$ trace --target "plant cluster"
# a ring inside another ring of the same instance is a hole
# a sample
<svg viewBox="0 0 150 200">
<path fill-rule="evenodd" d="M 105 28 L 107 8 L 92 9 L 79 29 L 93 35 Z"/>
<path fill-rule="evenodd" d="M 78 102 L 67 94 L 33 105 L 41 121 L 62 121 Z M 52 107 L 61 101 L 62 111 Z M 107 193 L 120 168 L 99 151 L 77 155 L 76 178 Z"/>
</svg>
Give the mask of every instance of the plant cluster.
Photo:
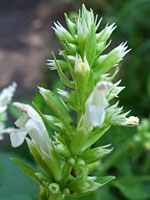
<svg viewBox="0 0 150 200">
<path fill-rule="evenodd" d="M 31 152 L 40 167 L 39 169 L 34 169 L 21 161 L 13 158 L 12 160 L 29 176 L 40 185 L 39 190 L 39 198 L 42 200 L 63 200 L 65 196 L 76 197 L 87 195 L 101 187 L 115 178 L 112 176 L 107 176 L 99 177 L 90 175 L 91 170 L 98 165 L 100 160 L 112 151 L 111 145 L 92 147 L 104 134 L 111 126 L 136 126 L 138 123 L 138 118 L 132 116 L 127 118 L 128 112 L 123 114 L 122 107 L 119 107 L 119 101 L 114 103 L 114 99 L 118 98 L 118 94 L 125 88 L 119 85 L 120 81 L 114 83 L 112 82 L 119 70 L 118 64 L 128 52 L 126 43 L 122 43 L 107 54 L 103 54 L 110 43 L 109 39 L 114 29 L 116 28 L 114 24 L 108 25 L 102 30 L 98 32 L 101 20 L 98 20 L 98 16 L 94 17 L 93 10 L 88 11 L 83 5 L 77 17 L 70 19 L 65 15 L 68 30 L 63 27 L 60 23 L 56 23 L 54 28 L 56 35 L 60 42 L 63 48 L 59 53 L 62 59 L 56 59 L 53 53 L 53 60 L 48 60 L 48 64 L 51 68 L 57 71 L 61 80 L 64 85 L 64 89 L 58 89 L 57 94 L 50 90 L 40 87 L 39 90 L 49 108 L 53 111 L 53 115 L 45 115 L 34 102 L 34 108 L 29 105 L 17 102 L 12 104 L 23 113 L 15 123 L 17 128 L 12 131 L 10 135 L 11 143 L 13 147 L 19 147 L 25 139 Z M 49 126 L 55 129 L 55 134 L 51 138 L 46 126 Z M 107 72 L 115 66 L 115 71 L 112 76 Z"/>
</svg>

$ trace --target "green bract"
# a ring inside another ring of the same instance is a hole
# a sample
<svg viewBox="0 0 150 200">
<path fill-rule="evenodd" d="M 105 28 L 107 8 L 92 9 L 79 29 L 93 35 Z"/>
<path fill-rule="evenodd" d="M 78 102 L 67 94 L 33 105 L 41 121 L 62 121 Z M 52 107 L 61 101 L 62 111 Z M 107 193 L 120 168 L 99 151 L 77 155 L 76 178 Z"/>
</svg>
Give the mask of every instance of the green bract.
<svg viewBox="0 0 150 200">
<path fill-rule="evenodd" d="M 23 114 L 16 122 L 17 129 L 13 130 L 10 136 L 13 147 L 21 145 L 25 138 L 29 148 L 35 159 L 43 170 L 41 171 L 33 169 L 20 161 L 13 159 L 14 162 L 29 176 L 40 185 L 39 190 L 39 198 L 42 200 L 63 200 L 65 196 L 78 197 L 87 195 L 101 187 L 115 178 L 113 176 L 99 177 L 90 176 L 91 169 L 98 164 L 101 159 L 112 151 L 109 145 L 96 147 L 92 147 L 104 134 L 112 125 L 129 126 L 134 126 L 138 124 L 138 118 L 134 117 L 126 117 L 128 113 L 122 113 L 122 108 L 118 107 L 118 102 L 112 105 L 111 100 L 118 97 L 118 94 L 125 88 L 119 86 L 119 82 L 113 84 L 112 81 L 118 71 L 118 66 L 113 75 L 106 74 L 110 69 L 117 66 L 129 50 L 127 48 L 126 43 L 123 43 L 107 54 L 102 54 L 111 42 L 107 42 L 111 34 L 115 28 L 114 24 L 108 25 L 99 33 L 98 29 L 102 20 L 98 21 L 98 16 L 94 17 L 93 10 L 88 11 L 83 4 L 78 16 L 73 19 L 69 19 L 65 13 L 65 17 L 68 28 L 68 31 L 59 23 L 55 24 L 54 30 L 63 48 L 59 53 L 63 60 L 57 60 L 53 54 L 53 60 L 48 60 L 48 64 L 53 69 L 57 70 L 61 80 L 64 85 L 64 90 L 58 89 L 58 95 L 52 91 L 42 88 L 38 88 L 46 103 L 54 113 L 54 116 L 50 115 L 46 115 L 39 110 L 37 105 L 34 105 L 35 109 L 28 105 L 17 103 L 14 104 Z M 52 139 L 50 137 L 44 123 L 54 128 L 56 132 Z M 74 120 L 68 110 L 71 110 L 77 114 Z M 30 140 L 27 136 L 27 133 L 30 137 Z"/>
</svg>

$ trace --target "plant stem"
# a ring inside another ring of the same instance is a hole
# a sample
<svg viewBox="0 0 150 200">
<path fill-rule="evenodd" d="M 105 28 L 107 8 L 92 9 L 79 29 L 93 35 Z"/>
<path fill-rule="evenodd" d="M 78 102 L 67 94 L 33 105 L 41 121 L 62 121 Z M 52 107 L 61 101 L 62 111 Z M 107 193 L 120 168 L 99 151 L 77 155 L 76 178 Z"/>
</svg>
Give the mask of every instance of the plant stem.
<svg viewBox="0 0 150 200">
<path fill-rule="evenodd" d="M 61 194 L 53 194 L 51 193 L 48 198 L 47 200 L 64 200 L 65 196 Z"/>
<path fill-rule="evenodd" d="M 62 179 L 61 184 L 63 187 L 66 183 L 69 177 L 71 171 L 71 167 L 69 163 L 68 165 L 67 161 L 66 164 L 65 162 L 63 168 Z"/>
</svg>

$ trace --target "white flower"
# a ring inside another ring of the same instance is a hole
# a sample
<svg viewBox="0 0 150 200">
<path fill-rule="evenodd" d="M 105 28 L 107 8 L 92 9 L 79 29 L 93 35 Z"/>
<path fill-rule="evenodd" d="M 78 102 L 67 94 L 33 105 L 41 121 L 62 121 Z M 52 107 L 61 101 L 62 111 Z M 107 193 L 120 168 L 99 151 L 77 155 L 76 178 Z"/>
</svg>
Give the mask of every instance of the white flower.
<svg viewBox="0 0 150 200">
<path fill-rule="evenodd" d="M 107 100 L 106 97 L 106 92 L 108 88 L 112 85 L 112 83 L 103 81 L 100 81 L 96 86 L 91 94 L 87 100 L 85 106 L 85 115 L 88 119 L 89 117 L 90 123 L 94 126 L 92 127 L 101 126 L 104 121 L 105 117 L 105 108 L 109 105 Z"/>
<path fill-rule="evenodd" d="M 49 149 L 50 139 L 47 132 L 47 131 L 43 122 L 41 118 L 37 112 L 29 105 L 24 104 L 20 103 L 14 103 L 13 105 L 23 113 L 23 114 L 15 123 L 18 128 L 13 130 L 10 135 L 11 143 L 13 147 L 17 147 L 21 145 L 24 141 L 27 134 L 29 134 L 32 139 L 33 140 L 41 147 L 45 150 Z"/>
<path fill-rule="evenodd" d="M 131 117 L 127 118 L 126 119 L 125 125 L 130 126 L 137 126 L 139 123 L 139 118 L 138 117 L 130 116 Z"/>
<path fill-rule="evenodd" d="M 17 87 L 16 83 L 13 83 L 13 84 L 2 90 L 2 92 L 0 94 L 0 113 L 3 112 L 7 109 L 7 105 L 11 102 L 13 96 L 16 89 L 16 85 Z"/>
<path fill-rule="evenodd" d="M 9 129 L 5 129 L 5 125 L 4 122 L 5 122 L 7 118 L 7 114 L 6 112 L 8 105 L 11 101 L 17 86 L 16 83 L 13 83 L 13 84 L 2 90 L 2 92 L 0 94 L 0 140 L 4 139 L 3 138 L 3 136 L 5 133 L 9 133 L 10 129 L 8 128 Z"/>
<path fill-rule="evenodd" d="M 80 126 L 81 130 L 88 131 L 92 129 L 94 127 L 100 126 L 103 124 L 105 117 L 105 108 L 109 105 L 107 100 L 106 98 L 106 94 L 108 89 L 112 84 L 111 82 L 101 81 L 97 83 L 93 91 L 89 97 L 88 98 L 85 104 L 85 112 L 83 116 L 82 121 L 80 124 Z"/>
</svg>

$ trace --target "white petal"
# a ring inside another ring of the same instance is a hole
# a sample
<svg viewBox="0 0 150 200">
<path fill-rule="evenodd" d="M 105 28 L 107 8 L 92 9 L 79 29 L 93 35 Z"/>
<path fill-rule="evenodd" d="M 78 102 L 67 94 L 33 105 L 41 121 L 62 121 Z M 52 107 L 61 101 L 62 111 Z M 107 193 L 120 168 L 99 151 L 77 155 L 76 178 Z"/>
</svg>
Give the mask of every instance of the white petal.
<svg viewBox="0 0 150 200">
<path fill-rule="evenodd" d="M 25 127 L 29 134 L 32 139 L 38 144 L 39 144 L 40 148 L 41 146 L 42 148 L 47 150 L 47 146 L 49 145 L 50 140 L 46 129 L 43 123 L 44 122 L 40 123 L 32 119 L 31 119 L 26 123 Z"/>
<path fill-rule="evenodd" d="M 13 83 L 13 84 L 2 90 L 1 94 L 0 95 L 0 104 L 1 106 L 5 106 L 5 105 L 9 104 L 13 96 L 16 89 L 16 85 L 17 87 L 16 83 Z"/>
<path fill-rule="evenodd" d="M 92 103 L 92 105 L 99 106 L 101 106 L 105 108 L 108 106 L 108 100 L 107 102 L 105 91 L 102 91 L 98 89 L 97 90 L 95 93 Z"/>
<path fill-rule="evenodd" d="M 19 128 L 21 129 L 16 129 L 11 132 L 10 136 L 11 144 L 13 147 L 17 147 L 21 145 L 24 141 L 25 138 L 27 134 L 27 130 L 24 128 Z"/>
<path fill-rule="evenodd" d="M 20 128 L 25 126 L 26 122 L 30 119 L 29 118 L 27 114 L 24 114 L 18 119 L 17 120 L 15 123 L 16 126 Z"/>
<path fill-rule="evenodd" d="M 7 107 L 8 106 L 0 106 L 0 113 L 4 112 L 5 110 L 6 112 Z"/>
<path fill-rule="evenodd" d="M 26 105 L 27 111 L 27 113 L 32 120 L 33 118 L 33 120 L 41 122 L 42 121 L 43 122 L 40 116 L 35 109 L 30 106 L 31 105 Z"/>
<path fill-rule="evenodd" d="M 101 126 L 104 121 L 105 117 L 105 111 L 104 107 L 100 106 L 96 106 L 90 105 L 89 108 L 89 116 L 91 124 L 95 127 L 97 126 Z"/>
<path fill-rule="evenodd" d="M 88 98 L 86 102 L 86 107 L 87 107 L 92 104 L 92 105 L 99 106 L 104 106 L 106 108 L 108 106 L 108 102 L 106 98 L 106 92 L 108 88 L 112 85 L 111 82 L 100 81 L 99 84 L 98 82 L 90 96 Z"/>
<path fill-rule="evenodd" d="M 25 104 L 17 102 L 16 102 L 12 104 L 14 105 L 14 106 L 23 113 L 28 115 L 28 116 L 36 121 L 41 121 L 42 119 L 41 118 L 34 108 L 32 108 L 32 106 Z"/>
</svg>

